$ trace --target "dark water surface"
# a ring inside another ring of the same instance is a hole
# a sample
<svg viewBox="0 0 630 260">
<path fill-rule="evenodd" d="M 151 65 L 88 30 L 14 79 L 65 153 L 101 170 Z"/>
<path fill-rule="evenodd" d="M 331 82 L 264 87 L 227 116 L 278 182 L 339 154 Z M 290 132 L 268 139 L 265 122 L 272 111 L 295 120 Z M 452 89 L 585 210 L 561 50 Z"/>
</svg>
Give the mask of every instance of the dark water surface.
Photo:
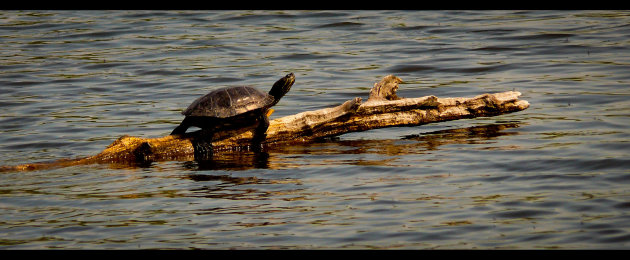
<svg viewBox="0 0 630 260">
<path fill-rule="evenodd" d="M 366 99 L 371 86 L 390 73 L 404 79 L 398 94 L 403 97 L 471 97 L 479 94 L 517 90 L 532 105 L 526 111 L 498 116 L 354 133 L 309 145 L 278 148 L 259 156 L 244 152 L 223 155 L 212 163 L 176 161 L 155 163 L 143 168 L 94 165 L 28 172 L 0 173 L 0 249 L 153 249 L 157 248 L 248 249 L 307 249 L 370 248 L 447 249 L 630 248 L 630 11 L 615 11 L 239 11 L 1 11 L 0 20 L 0 166 L 94 155 L 121 136 L 164 137 L 183 119 L 179 112 L 196 98 L 220 86 L 251 85 L 265 90 L 290 71 L 298 78 L 290 93 L 275 107 L 274 118 L 332 106 L 358 96 Z"/>
</svg>

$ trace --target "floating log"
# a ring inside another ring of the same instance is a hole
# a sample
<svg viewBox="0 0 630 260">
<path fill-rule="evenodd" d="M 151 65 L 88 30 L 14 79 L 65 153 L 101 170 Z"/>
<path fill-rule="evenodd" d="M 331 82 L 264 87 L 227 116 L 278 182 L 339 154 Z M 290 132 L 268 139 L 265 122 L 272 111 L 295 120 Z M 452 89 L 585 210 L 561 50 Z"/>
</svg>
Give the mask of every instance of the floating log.
<svg viewBox="0 0 630 260">
<path fill-rule="evenodd" d="M 480 95 L 470 98 L 459 97 L 455 98 L 439 98 L 435 96 L 429 96 L 414 98 L 400 98 L 395 94 L 402 79 L 389 74 L 373 86 L 367 101 L 363 103 L 361 98 L 351 99 L 336 107 L 304 112 L 271 120 L 262 145 L 268 148 L 279 145 L 304 144 L 320 139 L 348 133 L 395 126 L 414 126 L 437 122 L 469 118 L 492 116 L 519 111 L 529 108 L 529 103 L 524 100 L 519 100 L 520 92 L 514 91 Z M 63 159 L 52 162 L 0 167 L 0 171 L 23 171 L 99 163 L 109 163 L 124 164 L 173 160 L 194 160 L 194 148 L 193 143 L 201 131 L 179 135 L 154 138 L 142 138 L 125 135 L 119 138 L 97 155 L 74 159 Z M 255 126 L 214 133 L 212 144 L 215 154 L 227 150 L 231 151 L 249 149 Z"/>
</svg>

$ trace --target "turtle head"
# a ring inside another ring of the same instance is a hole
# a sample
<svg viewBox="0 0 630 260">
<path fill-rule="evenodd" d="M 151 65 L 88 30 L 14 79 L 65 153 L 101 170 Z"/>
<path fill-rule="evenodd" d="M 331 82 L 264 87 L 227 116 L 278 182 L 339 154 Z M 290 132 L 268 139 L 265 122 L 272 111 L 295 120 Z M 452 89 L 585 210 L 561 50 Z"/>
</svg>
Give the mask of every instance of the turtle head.
<svg viewBox="0 0 630 260">
<path fill-rule="evenodd" d="M 277 81 L 273 86 L 269 92 L 269 96 L 270 95 L 274 97 L 274 102 L 272 106 L 279 102 L 280 99 L 288 92 L 295 81 L 295 75 L 292 73 L 290 73 L 285 76 Z"/>
</svg>

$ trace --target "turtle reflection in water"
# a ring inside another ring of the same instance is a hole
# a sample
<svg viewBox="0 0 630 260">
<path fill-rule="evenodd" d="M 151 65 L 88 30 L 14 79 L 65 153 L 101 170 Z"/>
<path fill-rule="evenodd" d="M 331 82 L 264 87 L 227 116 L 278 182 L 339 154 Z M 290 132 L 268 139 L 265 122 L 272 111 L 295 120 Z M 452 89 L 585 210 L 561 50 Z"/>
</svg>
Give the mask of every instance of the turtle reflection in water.
<svg viewBox="0 0 630 260">
<path fill-rule="evenodd" d="M 197 99 L 185 110 L 182 113 L 185 117 L 178 127 L 173 130 L 171 135 L 183 135 L 189 127 L 193 126 L 201 128 L 201 134 L 197 141 L 193 143 L 195 147 L 195 156 L 211 153 L 212 149 L 211 145 L 213 133 L 219 131 L 258 124 L 256 128 L 252 142 L 252 147 L 256 149 L 260 148 L 260 144 L 265 138 L 269 123 L 268 117 L 271 111 L 270 108 L 278 103 L 281 98 L 288 92 L 295 81 L 295 77 L 293 73 L 289 73 L 274 84 L 268 94 L 261 92 L 255 88 L 246 86 L 230 87 L 221 88 L 213 91 Z"/>
</svg>

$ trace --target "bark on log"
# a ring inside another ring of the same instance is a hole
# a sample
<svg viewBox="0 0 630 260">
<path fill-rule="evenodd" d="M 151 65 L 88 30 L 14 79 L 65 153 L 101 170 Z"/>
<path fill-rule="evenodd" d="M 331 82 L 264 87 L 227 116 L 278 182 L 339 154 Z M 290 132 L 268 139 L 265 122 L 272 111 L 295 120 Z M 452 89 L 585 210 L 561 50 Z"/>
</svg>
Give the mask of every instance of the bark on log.
<svg viewBox="0 0 630 260">
<path fill-rule="evenodd" d="M 520 92 L 513 91 L 491 94 L 485 94 L 470 98 L 440 98 L 433 96 L 413 98 L 400 98 L 395 94 L 401 79 L 392 75 L 387 75 L 371 89 L 368 101 L 363 104 L 361 98 L 355 98 L 335 107 L 306 112 L 271 120 L 263 146 L 269 147 L 299 143 L 307 143 L 322 138 L 335 136 L 347 133 L 394 126 L 413 126 L 436 122 L 484 116 L 491 116 L 524 110 L 530 106 L 526 100 L 519 100 Z M 0 167 L 0 171 L 33 170 L 96 163 L 131 163 L 172 160 L 192 160 L 194 153 L 193 142 L 199 133 L 195 132 L 179 136 L 168 136 L 156 138 L 143 138 L 128 136 L 122 136 L 97 155 L 75 159 L 64 159 L 48 163 L 39 163 Z M 213 136 L 212 143 L 215 153 L 224 150 L 232 150 L 249 149 L 255 125 L 252 127 L 217 133 Z"/>
</svg>

